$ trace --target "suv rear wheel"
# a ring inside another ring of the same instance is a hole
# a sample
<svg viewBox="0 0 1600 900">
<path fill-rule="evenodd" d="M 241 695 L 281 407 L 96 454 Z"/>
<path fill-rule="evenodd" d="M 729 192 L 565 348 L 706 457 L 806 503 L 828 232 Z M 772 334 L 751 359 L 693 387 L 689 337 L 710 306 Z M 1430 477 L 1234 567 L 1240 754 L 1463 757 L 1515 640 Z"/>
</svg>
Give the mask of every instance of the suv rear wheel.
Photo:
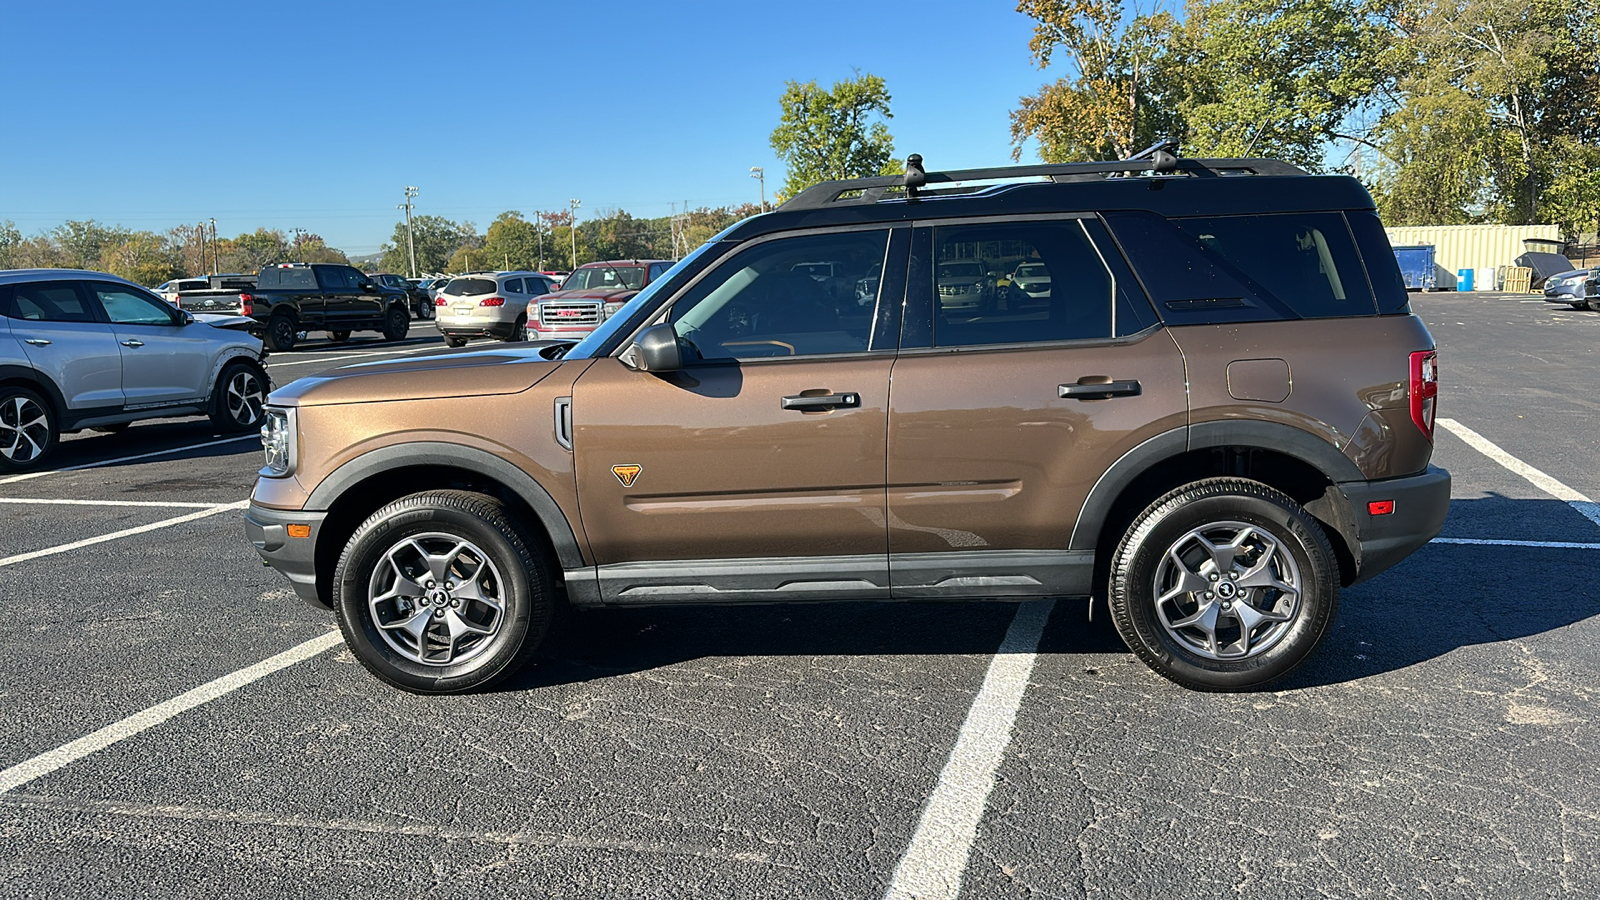
<svg viewBox="0 0 1600 900">
<path fill-rule="evenodd" d="M 1295 500 L 1263 484 L 1241 479 L 1212 479 L 1188 485 L 1163 496 L 1138 516 L 1121 542 L 1112 563 L 1109 604 L 1114 625 L 1132 650 L 1157 673 L 1186 687 L 1202 690 L 1246 690 L 1260 687 L 1292 671 L 1316 648 L 1334 615 L 1338 598 L 1337 571 L 1332 549 L 1319 524 Z"/>
<path fill-rule="evenodd" d="M 499 502 L 487 496 L 464 491 L 429 491 L 402 498 L 378 510 L 358 528 L 345 547 L 334 573 L 335 607 L 346 642 L 363 665 L 378 678 L 401 689 L 422 694 L 450 694 L 482 689 L 516 671 L 539 646 L 548 628 L 554 603 L 548 564 L 522 535 Z"/>
<path fill-rule="evenodd" d="M 13 471 L 32 468 L 41 464 L 54 448 L 58 440 L 58 431 L 50 406 L 38 393 L 20 386 L 0 386 L 0 471 Z"/>
<path fill-rule="evenodd" d="M 297 341 L 298 326 L 291 316 L 282 314 L 272 316 L 269 321 L 264 338 L 267 348 L 274 352 L 288 352 L 293 349 Z"/>
</svg>

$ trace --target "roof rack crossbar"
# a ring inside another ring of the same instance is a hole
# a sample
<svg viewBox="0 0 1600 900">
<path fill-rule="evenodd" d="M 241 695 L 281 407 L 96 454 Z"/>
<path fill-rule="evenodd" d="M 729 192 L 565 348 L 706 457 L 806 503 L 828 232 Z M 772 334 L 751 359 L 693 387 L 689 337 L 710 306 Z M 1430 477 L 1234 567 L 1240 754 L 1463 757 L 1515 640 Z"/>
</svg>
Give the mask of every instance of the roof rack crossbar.
<svg viewBox="0 0 1600 900">
<path fill-rule="evenodd" d="M 861 205 L 879 202 L 891 188 L 906 188 L 906 196 L 914 198 L 918 187 L 933 189 L 940 185 L 1033 177 L 1044 177 L 1059 182 L 1084 181 L 1086 176 L 1130 175 L 1148 172 L 1179 173 L 1201 177 L 1212 177 L 1225 174 L 1284 175 L 1307 175 L 1303 169 L 1282 161 L 1269 159 L 1231 159 L 1172 158 L 1169 169 L 1160 155 L 1169 152 L 1164 144 L 1157 144 L 1131 159 L 1057 164 L 1034 164 L 924 173 L 919 184 L 907 185 L 907 176 L 897 175 L 822 182 L 801 192 L 779 207 L 786 210 L 818 209 L 838 205 Z M 1139 159 L 1147 152 L 1152 158 Z"/>
</svg>

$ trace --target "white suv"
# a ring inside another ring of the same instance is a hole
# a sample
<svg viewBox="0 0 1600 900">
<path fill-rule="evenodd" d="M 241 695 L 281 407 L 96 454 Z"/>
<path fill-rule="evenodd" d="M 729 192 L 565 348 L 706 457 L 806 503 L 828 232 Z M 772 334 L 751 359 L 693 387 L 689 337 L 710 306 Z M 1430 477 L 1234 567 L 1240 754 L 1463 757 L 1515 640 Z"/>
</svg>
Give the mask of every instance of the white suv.
<svg viewBox="0 0 1600 900">
<path fill-rule="evenodd" d="M 514 271 L 471 274 L 452 279 L 435 299 L 437 326 L 449 347 L 463 347 L 470 338 L 492 336 L 504 341 L 515 341 L 524 339 L 530 301 L 556 289 L 554 280 L 538 272 Z"/>
</svg>

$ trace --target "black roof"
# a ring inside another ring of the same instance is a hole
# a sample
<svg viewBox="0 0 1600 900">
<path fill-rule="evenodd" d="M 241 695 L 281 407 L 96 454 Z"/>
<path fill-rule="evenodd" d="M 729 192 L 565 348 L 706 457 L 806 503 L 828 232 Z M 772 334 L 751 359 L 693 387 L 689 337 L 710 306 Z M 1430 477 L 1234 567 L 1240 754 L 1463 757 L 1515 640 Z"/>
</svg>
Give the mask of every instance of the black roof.
<svg viewBox="0 0 1600 900">
<path fill-rule="evenodd" d="M 1166 172 L 1143 174 L 1152 164 L 1130 160 L 1096 163 L 1007 167 L 926 174 L 926 186 L 910 197 L 902 187 L 904 175 L 830 182 L 812 187 L 772 212 L 747 219 L 724 236 L 729 240 L 743 240 L 775 231 L 856 224 L 909 222 L 945 218 L 1132 210 L 1144 210 L 1168 217 L 1375 209 L 1372 198 L 1356 178 L 1312 175 L 1280 161 L 1181 159 Z M 1035 178 L 1027 182 L 956 188 L 956 192 L 945 192 L 939 184 L 986 182 L 1007 179 Z"/>
</svg>

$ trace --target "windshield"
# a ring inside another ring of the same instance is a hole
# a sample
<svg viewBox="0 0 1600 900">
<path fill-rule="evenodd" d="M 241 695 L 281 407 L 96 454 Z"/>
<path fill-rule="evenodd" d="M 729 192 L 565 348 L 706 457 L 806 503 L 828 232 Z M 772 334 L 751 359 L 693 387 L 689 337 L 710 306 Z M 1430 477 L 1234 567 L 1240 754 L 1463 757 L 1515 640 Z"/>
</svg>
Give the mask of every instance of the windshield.
<svg viewBox="0 0 1600 900">
<path fill-rule="evenodd" d="M 651 303 L 655 294 L 671 283 L 679 272 L 693 263 L 719 242 L 720 233 L 677 262 L 666 272 L 659 276 L 617 311 L 609 316 L 603 323 L 566 353 L 563 358 L 568 359 L 590 358 L 620 330 L 629 324 L 629 320 L 633 312 L 643 305 Z M 574 278 L 587 270 L 580 269 L 573 272 L 563 285 L 564 289 L 572 287 Z M 730 231 L 736 226 L 731 226 L 722 233 Z"/>
<path fill-rule="evenodd" d="M 1027 264 L 1018 267 L 1016 271 L 1016 277 L 1021 278 L 1040 278 L 1048 275 L 1048 270 L 1041 264 Z"/>
<path fill-rule="evenodd" d="M 443 292 L 457 296 L 472 296 L 495 293 L 497 286 L 496 281 L 492 279 L 476 278 L 456 278 L 449 282 Z"/>
<path fill-rule="evenodd" d="M 618 290 L 629 289 L 636 290 L 643 286 L 645 274 L 645 268 L 641 266 L 607 266 L 582 267 L 574 271 L 562 284 L 562 290 Z"/>
<path fill-rule="evenodd" d="M 939 277 L 944 278 L 973 278 L 982 277 L 985 273 L 981 264 L 976 262 L 960 262 L 956 263 L 947 263 L 940 266 Z"/>
</svg>

